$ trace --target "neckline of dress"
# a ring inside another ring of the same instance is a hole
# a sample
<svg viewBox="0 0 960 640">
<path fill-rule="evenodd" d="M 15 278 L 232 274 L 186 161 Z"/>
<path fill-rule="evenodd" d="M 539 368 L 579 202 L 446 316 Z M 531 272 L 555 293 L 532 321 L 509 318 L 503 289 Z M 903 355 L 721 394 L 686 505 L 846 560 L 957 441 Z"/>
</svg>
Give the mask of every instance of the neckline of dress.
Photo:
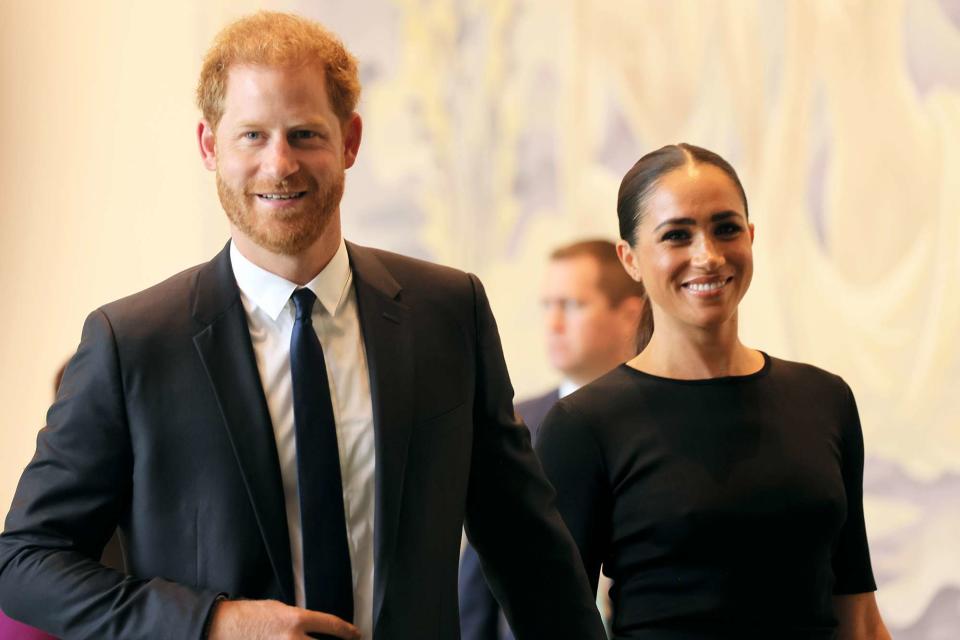
<svg viewBox="0 0 960 640">
<path fill-rule="evenodd" d="M 694 385 L 728 384 L 748 381 L 764 377 L 768 374 L 772 364 L 772 358 L 765 352 L 761 350 L 760 352 L 764 360 L 763 366 L 756 371 L 748 374 L 727 376 L 721 376 L 709 378 L 684 379 L 661 376 L 643 371 L 635 368 L 626 363 L 621 364 L 619 368 L 627 370 L 632 375 L 636 375 L 647 379 L 679 384 Z"/>
</svg>

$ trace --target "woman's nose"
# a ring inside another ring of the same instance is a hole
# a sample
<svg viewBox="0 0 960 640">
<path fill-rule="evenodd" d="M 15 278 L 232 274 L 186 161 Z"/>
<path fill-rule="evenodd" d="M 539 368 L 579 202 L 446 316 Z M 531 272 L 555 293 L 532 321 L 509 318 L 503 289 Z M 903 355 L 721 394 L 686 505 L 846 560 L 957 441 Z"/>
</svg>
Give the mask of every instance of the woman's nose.
<svg viewBox="0 0 960 640">
<path fill-rule="evenodd" d="M 722 252 L 714 241 L 708 238 L 704 238 L 694 244 L 694 253 L 692 259 L 692 264 L 697 267 L 710 271 L 716 270 L 726 262 Z"/>
</svg>

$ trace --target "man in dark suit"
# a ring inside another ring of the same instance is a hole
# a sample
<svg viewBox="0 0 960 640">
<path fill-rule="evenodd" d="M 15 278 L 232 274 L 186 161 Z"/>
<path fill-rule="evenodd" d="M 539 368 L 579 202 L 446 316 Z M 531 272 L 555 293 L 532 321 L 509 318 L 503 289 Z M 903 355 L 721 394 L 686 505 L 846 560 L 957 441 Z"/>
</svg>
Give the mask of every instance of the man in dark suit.
<svg viewBox="0 0 960 640">
<path fill-rule="evenodd" d="M 649 339 L 651 320 L 640 321 L 648 311 L 642 286 L 627 275 L 618 261 L 614 243 L 604 240 L 586 240 L 559 248 L 551 254 L 541 293 L 548 353 L 551 365 L 563 375 L 561 385 L 541 395 L 518 403 L 515 410 L 529 428 L 534 439 L 546 414 L 557 400 L 633 357 Z M 509 640 L 514 637 L 484 577 L 476 551 L 468 545 L 463 554 L 459 579 L 462 636 L 464 640 Z"/>
<path fill-rule="evenodd" d="M 464 522 L 512 623 L 523 638 L 598 639 L 603 633 L 575 547 L 553 506 L 554 495 L 511 408 L 512 393 L 492 315 L 480 282 L 472 275 L 342 241 L 339 206 L 346 169 L 353 165 L 361 139 L 356 63 L 335 37 L 315 23 L 293 16 L 263 12 L 232 24 L 219 34 L 204 63 L 197 97 L 204 115 L 197 132 L 203 163 L 216 174 L 219 197 L 230 220 L 231 241 L 214 259 L 142 292 L 100 308 L 89 316 L 32 459 L 22 477 L 0 541 L 0 606 L 11 616 L 66 638 L 189 639 L 329 637 L 398 640 L 452 639 L 459 636 L 456 584 L 460 532 Z M 127 553 L 127 576 L 97 562 L 102 547 L 118 523 Z M 516 544 L 515 529 L 523 531 L 530 544 Z"/>
</svg>

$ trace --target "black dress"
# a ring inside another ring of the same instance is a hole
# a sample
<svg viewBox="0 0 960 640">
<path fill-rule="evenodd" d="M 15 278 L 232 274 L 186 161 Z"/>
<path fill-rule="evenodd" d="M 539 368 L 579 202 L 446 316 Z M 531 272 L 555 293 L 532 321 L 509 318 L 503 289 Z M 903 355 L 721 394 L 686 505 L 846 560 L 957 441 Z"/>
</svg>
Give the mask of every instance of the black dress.
<svg viewBox="0 0 960 640">
<path fill-rule="evenodd" d="M 690 381 L 660 378 L 623 365 L 559 402 L 545 418 L 536 450 L 558 494 L 558 507 L 577 544 L 594 589 L 601 563 L 613 581 L 614 637 L 653 639 L 764 638 L 833 638 L 837 632 L 831 596 L 875 591 L 865 532 L 862 504 L 863 442 L 853 393 L 841 378 L 811 366 L 764 356 L 764 368 L 752 375 Z"/>
</svg>

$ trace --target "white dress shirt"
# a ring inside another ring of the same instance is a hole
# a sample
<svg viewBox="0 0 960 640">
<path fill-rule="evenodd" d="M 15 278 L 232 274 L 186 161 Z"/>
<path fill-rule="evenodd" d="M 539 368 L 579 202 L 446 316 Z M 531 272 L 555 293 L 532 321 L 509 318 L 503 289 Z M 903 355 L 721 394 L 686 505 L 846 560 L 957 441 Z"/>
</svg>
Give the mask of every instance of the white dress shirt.
<svg viewBox="0 0 960 640">
<path fill-rule="evenodd" d="M 312 313 L 312 322 L 324 351 L 338 442 L 348 543 L 353 577 L 354 623 L 365 638 L 372 638 L 373 550 L 375 449 L 369 374 L 346 246 L 342 239 L 338 251 L 322 272 L 306 285 L 318 298 Z M 241 294 L 260 377 L 272 423 L 281 470 L 293 568 L 296 605 L 304 607 L 303 545 L 298 491 L 297 458 L 289 348 L 296 313 L 290 296 L 299 286 L 253 264 L 231 243 L 230 254 L 234 275 Z M 319 544 L 308 539 L 307 544 Z"/>
<path fill-rule="evenodd" d="M 559 398 L 563 398 L 571 394 L 579 389 L 580 385 L 568 379 L 564 378 L 561 382 L 558 389 L 558 394 Z"/>
</svg>

